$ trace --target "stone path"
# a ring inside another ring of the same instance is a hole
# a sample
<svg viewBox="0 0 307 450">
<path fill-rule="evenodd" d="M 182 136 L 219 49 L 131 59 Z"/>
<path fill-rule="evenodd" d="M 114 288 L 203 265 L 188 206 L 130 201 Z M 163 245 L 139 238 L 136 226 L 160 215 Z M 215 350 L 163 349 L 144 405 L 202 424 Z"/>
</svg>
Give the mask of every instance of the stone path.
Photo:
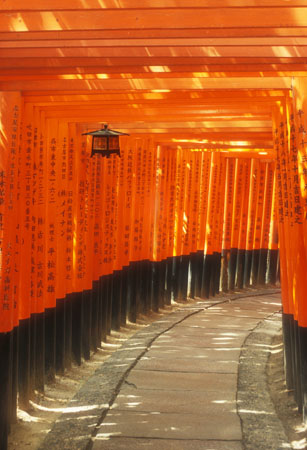
<svg viewBox="0 0 307 450">
<path fill-rule="evenodd" d="M 244 354 L 247 338 L 251 339 L 252 333 L 261 324 L 268 322 L 259 342 L 251 340 L 251 349 L 256 352 L 254 356 L 255 371 L 259 365 L 265 366 L 261 356 L 268 357 L 270 337 L 276 331 L 276 323 L 268 318 L 281 309 L 279 294 L 269 293 L 265 295 L 246 297 L 214 304 L 214 300 L 199 302 L 191 307 L 191 313 L 161 333 L 150 343 L 134 365 L 129 370 L 119 386 L 119 391 L 97 430 L 92 446 L 93 450 L 138 450 L 143 448 L 157 450 L 226 450 L 290 448 L 283 433 L 282 427 L 274 431 L 272 426 L 271 444 L 263 438 L 263 447 L 260 440 L 265 430 L 260 427 L 269 425 L 268 418 L 272 417 L 271 407 L 261 404 L 261 410 L 253 408 L 251 396 L 245 394 L 252 389 L 257 393 L 257 386 L 253 385 L 249 388 L 246 372 L 242 376 L 246 378 L 240 384 L 238 376 L 239 365 L 250 357 Z M 253 429 L 259 425 L 257 444 L 250 442 L 246 433 L 249 429 L 249 422 L 245 427 L 245 420 L 259 416 L 260 421 L 253 425 Z M 134 343 L 135 349 L 142 344 L 142 338 Z M 243 393 L 238 391 L 238 386 L 242 385 Z M 261 424 L 262 415 L 266 421 Z M 280 319 L 277 325 L 280 328 Z"/>
</svg>

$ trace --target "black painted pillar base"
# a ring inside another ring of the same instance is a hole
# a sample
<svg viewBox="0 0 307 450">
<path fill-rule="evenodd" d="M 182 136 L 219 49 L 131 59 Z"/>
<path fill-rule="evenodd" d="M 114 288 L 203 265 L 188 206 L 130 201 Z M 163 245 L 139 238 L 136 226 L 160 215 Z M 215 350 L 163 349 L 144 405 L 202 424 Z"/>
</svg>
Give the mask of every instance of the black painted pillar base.
<svg viewBox="0 0 307 450">
<path fill-rule="evenodd" d="M 272 285 L 275 285 L 277 281 L 277 273 L 278 261 L 278 257 L 279 251 L 270 249 L 268 251 L 268 276 L 267 274 L 268 279 L 268 283 Z"/>
<path fill-rule="evenodd" d="M 72 299 L 72 357 L 75 363 L 80 366 L 82 359 L 82 345 L 83 323 L 83 309 L 82 296 L 82 292 L 78 292 L 73 294 Z"/>
<path fill-rule="evenodd" d="M 260 249 L 259 259 L 258 278 L 258 285 L 262 286 L 266 284 L 267 265 L 268 255 L 268 249 Z"/>
<path fill-rule="evenodd" d="M 298 327 L 299 340 L 300 356 L 299 354 L 301 364 L 300 367 L 301 387 L 302 403 L 302 407 L 303 419 L 304 423 L 307 423 L 307 327 Z"/>
<path fill-rule="evenodd" d="M 65 337 L 66 332 L 65 311 L 65 298 L 56 300 L 56 372 L 60 374 L 64 374 L 65 366 L 65 341 L 66 335 Z"/>
<path fill-rule="evenodd" d="M 213 289 L 214 295 L 219 293 L 220 287 L 221 266 L 221 253 L 217 252 L 214 252 L 213 257 Z"/>
<path fill-rule="evenodd" d="M 107 276 L 105 275 L 100 277 L 99 284 L 100 289 L 99 302 L 99 323 L 100 341 L 102 341 L 106 342 L 107 338 L 107 305 L 108 307 L 107 300 L 108 291 L 107 284 Z"/>
<path fill-rule="evenodd" d="M 98 324 L 99 320 L 99 281 L 95 280 L 92 285 L 91 298 L 92 309 L 91 310 L 91 349 L 94 353 L 100 345 L 99 332 L 99 328 Z"/>
<path fill-rule="evenodd" d="M 300 354 L 301 356 L 300 348 L 298 323 L 295 319 L 294 322 L 294 327 L 293 331 L 294 339 L 294 362 L 295 390 L 295 399 L 298 406 L 298 410 L 301 414 L 302 412 L 302 396 L 301 373 L 301 363 Z"/>
<path fill-rule="evenodd" d="M 231 248 L 230 252 L 228 269 L 228 273 L 229 285 L 228 284 L 229 290 L 233 291 L 235 289 L 236 281 L 237 265 L 238 249 L 236 248 Z"/>
<path fill-rule="evenodd" d="M 18 399 L 18 403 L 20 408 L 25 410 L 29 409 L 30 391 L 31 387 L 30 386 L 30 319 L 24 319 L 20 320 L 18 330 L 18 340 L 19 342 L 18 347 L 19 351 L 18 356 L 18 392 L 19 394 Z"/>
<path fill-rule="evenodd" d="M 179 270 L 178 277 L 179 275 L 178 284 L 179 282 L 178 289 L 178 300 L 186 300 L 188 293 L 188 287 L 189 265 L 189 256 L 187 255 L 181 255 L 180 259 Z"/>
<path fill-rule="evenodd" d="M 82 307 L 83 317 L 82 340 L 82 355 L 85 360 L 90 360 L 91 335 L 91 323 L 92 313 L 91 294 L 91 290 L 84 290 L 82 293 Z"/>
<path fill-rule="evenodd" d="M 201 297 L 204 298 L 209 298 L 210 296 L 210 283 L 211 279 L 212 261 L 212 255 L 208 254 L 204 256 L 203 271 L 202 276 Z"/>
<path fill-rule="evenodd" d="M 159 287 L 158 288 L 159 304 L 159 308 L 163 308 L 165 304 L 166 290 L 166 260 L 162 260 L 157 263 L 158 268 L 158 283 Z"/>
<path fill-rule="evenodd" d="M 190 284 L 189 291 L 189 297 L 191 298 L 195 298 L 196 294 L 196 288 L 199 274 L 198 273 L 198 254 L 195 252 L 189 255 L 190 264 L 189 267 L 189 279 L 190 281 L 189 286 Z"/>
<path fill-rule="evenodd" d="M 71 366 L 72 362 L 72 310 L 73 294 L 69 293 L 71 294 L 67 294 L 65 301 L 65 366 L 68 370 Z"/>
<path fill-rule="evenodd" d="M 221 259 L 221 288 L 223 292 L 228 292 L 229 288 L 229 280 L 228 271 L 230 255 L 230 249 L 224 249 L 222 250 Z"/>
<path fill-rule="evenodd" d="M 45 376 L 45 315 L 43 312 L 36 314 L 36 342 L 35 365 L 35 379 L 34 388 L 40 392 L 44 392 Z"/>
<path fill-rule="evenodd" d="M 135 323 L 136 323 L 137 317 L 137 292 L 138 276 L 138 272 L 137 263 L 135 262 L 131 262 L 129 266 L 129 284 L 128 288 L 129 292 L 128 303 L 128 318 L 130 322 Z"/>
<path fill-rule="evenodd" d="M 256 249 L 255 248 L 252 252 L 251 272 L 252 281 L 252 285 L 255 286 L 257 286 L 258 282 L 258 274 L 259 266 L 260 254 L 260 250 Z"/>
<path fill-rule="evenodd" d="M 166 290 L 165 301 L 166 305 L 171 305 L 172 300 L 173 296 L 173 258 L 169 257 L 166 261 Z"/>
<path fill-rule="evenodd" d="M 283 313 L 282 316 L 283 339 L 284 347 L 284 366 L 286 382 L 287 387 L 290 391 L 294 389 L 294 370 L 292 356 L 292 350 L 293 348 L 292 341 L 293 315 Z"/>
<path fill-rule="evenodd" d="M 119 271 L 115 271 L 113 272 L 112 281 L 112 329 L 117 331 L 120 330 L 121 320 L 121 272 Z"/>
<path fill-rule="evenodd" d="M 202 276 L 203 272 L 204 254 L 202 250 L 200 250 L 196 252 L 195 259 L 195 265 L 196 263 L 195 271 L 196 269 L 195 276 L 195 296 L 197 297 L 201 297 Z"/>
<path fill-rule="evenodd" d="M 128 311 L 127 307 L 128 303 L 128 280 L 129 280 L 128 276 L 129 272 L 129 268 L 130 267 L 126 266 L 122 268 L 121 275 L 121 325 L 125 327 L 127 320 L 127 311 Z"/>
<path fill-rule="evenodd" d="M 173 259 L 173 266 L 172 277 L 173 283 L 172 281 L 173 296 L 176 302 L 178 300 L 179 292 L 179 286 L 180 260 L 180 256 L 175 256 Z"/>
<path fill-rule="evenodd" d="M 152 261 L 151 264 L 151 297 L 152 311 L 157 312 L 159 311 L 159 288 L 158 267 L 158 262 L 156 261 Z"/>
<path fill-rule="evenodd" d="M 106 290 L 107 310 L 107 335 L 110 335 L 112 326 L 112 309 L 113 291 L 112 274 L 108 274 L 107 276 L 106 274 Z"/>
<path fill-rule="evenodd" d="M 245 261 L 245 250 L 239 249 L 238 248 L 237 259 L 237 275 L 236 284 L 239 289 L 243 289 L 244 285 L 244 281 Z"/>
<path fill-rule="evenodd" d="M 250 250 L 246 250 L 245 253 L 244 275 L 244 288 L 246 288 L 250 287 L 251 283 L 251 277 L 252 259 L 252 251 Z"/>
<path fill-rule="evenodd" d="M 9 429 L 9 416 L 11 408 L 11 389 L 10 391 L 11 383 L 10 375 L 11 373 L 11 363 L 12 339 L 12 332 L 8 333 L 0 333 L 0 400 L 0 449 L 6 450 L 7 446 L 7 440 Z"/>
<path fill-rule="evenodd" d="M 18 338 L 18 327 L 15 327 L 12 332 L 12 339 L 11 337 L 12 342 L 11 368 L 11 408 L 10 415 L 9 419 L 11 423 L 17 423 L 17 404 L 18 382 L 18 345 L 19 347 Z M 0 361 L 2 358 L 0 349 L 0 351 Z M 0 368 L 0 373 L 2 370 L 2 365 Z M 0 398 L 2 398 L 1 395 L 2 395 L 0 392 Z M 0 379 L 0 384 L 2 383 Z M 1 443 L 0 446 L 1 449 Z M 1 343 L 0 346 L 1 348 Z M 1 374 L 0 377 L 1 379 Z M 1 386 L 0 389 L 1 391 Z"/>
</svg>

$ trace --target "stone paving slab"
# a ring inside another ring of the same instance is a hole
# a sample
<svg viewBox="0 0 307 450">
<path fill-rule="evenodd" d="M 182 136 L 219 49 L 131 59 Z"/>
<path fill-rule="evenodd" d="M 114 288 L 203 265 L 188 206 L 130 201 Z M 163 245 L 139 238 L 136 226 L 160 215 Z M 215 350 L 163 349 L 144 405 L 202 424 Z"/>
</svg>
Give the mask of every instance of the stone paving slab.
<svg viewBox="0 0 307 450">
<path fill-rule="evenodd" d="M 240 354 L 241 348 L 229 347 L 228 349 L 222 348 L 208 348 L 186 347 L 173 347 L 171 348 L 167 346 L 162 345 L 158 348 L 152 348 L 148 354 L 144 356 L 137 366 L 139 368 L 142 363 L 146 361 L 150 361 L 154 359 L 174 359 L 178 358 L 180 359 L 184 358 L 188 360 L 192 359 L 200 361 L 205 360 L 209 360 L 220 361 L 237 359 Z"/>
<path fill-rule="evenodd" d="M 217 329 L 223 328 L 227 328 L 228 330 L 239 329 L 243 331 L 246 330 L 251 330 L 259 323 L 259 319 L 255 318 L 255 319 L 247 317 L 227 316 L 223 314 L 213 313 L 212 314 L 209 310 L 207 314 L 203 314 L 196 318 L 190 318 L 182 323 L 177 325 L 179 329 L 180 328 L 194 327 L 199 328 L 204 328 L 213 327 Z"/>
<path fill-rule="evenodd" d="M 218 335 L 218 329 L 215 334 L 214 331 L 211 336 L 208 334 L 206 335 L 206 339 L 192 336 L 171 335 L 176 337 L 172 341 L 170 336 L 162 337 L 156 340 L 152 347 L 152 350 L 160 350 L 158 349 L 173 350 L 182 349 L 183 352 L 185 352 L 189 349 L 196 348 L 200 350 L 203 349 L 213 348 L 218 349 L 224 349 L 231 348 L 236 349 L 241 347 L 243 343 L 245 338 L 245 334 L 238 337 L 230 336 L 222 336 Z"/>
<path fill-rule="evenodd" d="M 236 391 L 237 377 L 235 373 L 226 374 L 222 373 L 217 376 L 212 376 L 212 373 L 201 373 L 201 377 L 199 373 L 170 372 L 156 371 L 153 378 L 152 372 L 148 370 L 138 370 L 136 369 L 131 372 L 127 378 L 126 383 L 131 386 L 135 385 L 137 389 L 168 390 L 176 390 L 180 391 L 184 390 L 189 391 L 199 391 L 204 392 L 209 391 L 222 392 L 232 390 Z"/>
<path fill-rule="evenodd" d="M 138 370 L 166 371 L 171 372 L 178 373 L 182 372 L 187 373 L 196 373 L 200 374 L 209 373 L 237 373 L 239 361 L 238 360 L 240 351 L 237 351 L 238 357 L 229 359 L 207 358 L 202 359 L 198 358 L 193 359 L 188 357 L 184 358 L 153 358 L 143 359 L 138 365 Z"/>
<path fill-rule="evenodd" d="M 134 388 L 126 386 L 117 397 L 111 409 L 134 411 L 169 413 L 194 414 L 208 414 L 212 412 L 214 414 L 229 414 L 237 416 L 236 401 L 236 392 L 225 392 L 208 391 L 204 392 L 196 391 L 178 391 L 167 390 L 167 396 L 164 390 L 137 390 Z"/>
<path fill-rule="evenodd" d="M 110 439 L 96 439 L 93 449 L 96 450 L 171 450 L 242 450 L 243 448 L 241 442 L 237 441 L 229 441 L 197 440 L 193 439 L 189 440 L 155 439 L 139 439 L 124 437 L 114 437 Z"/>
<path fill-rule="evenodd" d="M 234 415 L 228 414 L 216 414 L 210 413 L 202 415 L 196 414 L 180 414 L 170 413 L 164 414 L 153 412 L 143 412 L 125 411 L 124 413 L 116 409 L 110 411 L 100 427 L 97 436 L 98 440 L 100 435 L 104 437 L 119 436 L 142 438 L 189 439 L 234 440 L 238 440 L 242 439 L 241 427 L 239 418 Z"/>
</svg>

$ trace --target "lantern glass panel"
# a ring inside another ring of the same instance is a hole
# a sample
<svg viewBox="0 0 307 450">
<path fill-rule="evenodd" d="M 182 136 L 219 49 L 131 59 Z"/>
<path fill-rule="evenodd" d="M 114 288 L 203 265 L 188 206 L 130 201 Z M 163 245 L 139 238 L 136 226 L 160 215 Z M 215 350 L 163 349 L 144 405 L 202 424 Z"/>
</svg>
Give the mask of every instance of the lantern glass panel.
<svg viewBox="0 0 307 450">
<path fill-rule="evenodd" d="M 109 137 L 109 148 L 110 150 L 114 150 L 119 149 L 119 137 L 117 136 L 113 136 L 115 137 Z"/>
<path fill-rule="evenodd" d="M 92 144 L 93 150 L 107 150 L 107 137 L 94 136 L 93 139 L 93 146 Z"/>
</svg>

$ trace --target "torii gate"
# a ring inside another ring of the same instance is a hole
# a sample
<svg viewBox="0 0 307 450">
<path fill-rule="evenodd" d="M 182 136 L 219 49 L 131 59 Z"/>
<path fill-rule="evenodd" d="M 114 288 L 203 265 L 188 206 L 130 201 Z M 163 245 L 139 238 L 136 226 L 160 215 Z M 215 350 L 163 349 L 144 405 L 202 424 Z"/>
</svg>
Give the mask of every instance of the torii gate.
<svg viewBox="0 0 307 450">
<path fill-rule="evenodd" d="M 276 281 L 279 247 L 288 384 L 303 394 L 297 398 L 299 405 L 305 415 L 306 368 L 292 366 L 292 354 L 300 362 L 306 359 L 306 198 L 307 194 L 306 117 L 306 36 L 307 8 L 303 0 L 256 0 L 208 0 L 142 0 L 67 0 L 21 1 L 3 0 L 0 5 L 0 143 L 1 150 L 0 191 L 1 285 L 0 340 L 1 344 L 0 407 L 1 448 L 5 448 L 8 425 L 15 414 L 17 389 L 20 403 L 26 406 L 33 387 L 43 390 L 44 381 L 65 369 L 73 356 L 80 364 L 82 356 L 87 358 L 112 327 L 117 328 L 127 319 L 136 320 L 138 312 L 147 312 L 171 301 L 172 296 L 215 295 L 218 291 Z M 102 122 L 130 135 L 121 139 L 121 157 L 90 158 L 90 140 L 81 134 L 101 127 Z M 301 386 L 295 385 L 296 373 L 301 373 Z"/>
</svg>

